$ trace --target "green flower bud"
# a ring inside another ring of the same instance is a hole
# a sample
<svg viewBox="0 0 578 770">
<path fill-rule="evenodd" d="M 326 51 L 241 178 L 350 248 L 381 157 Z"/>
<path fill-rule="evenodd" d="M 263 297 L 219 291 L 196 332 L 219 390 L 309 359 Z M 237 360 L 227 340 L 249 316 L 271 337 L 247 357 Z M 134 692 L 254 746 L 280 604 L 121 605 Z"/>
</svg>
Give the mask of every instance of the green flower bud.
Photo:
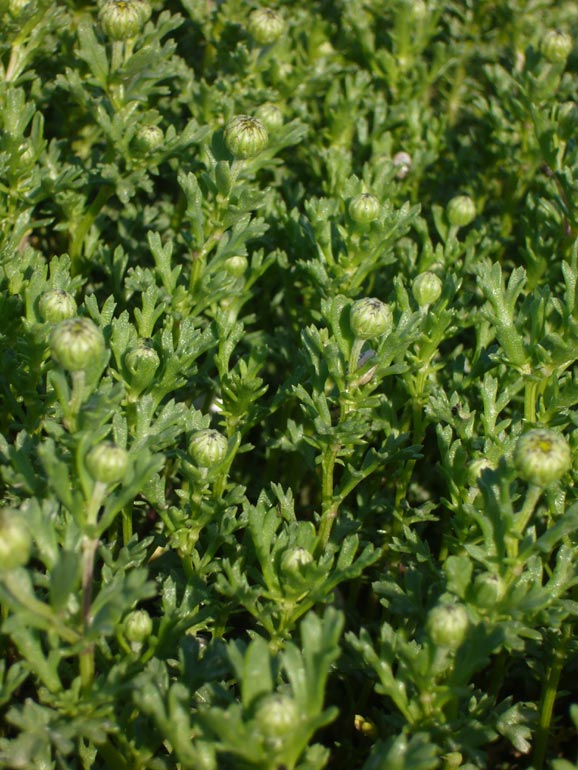
<svg viewBox="0 0 578 770">
<path fill-rule="evenodd" d="M 249 32 L 257 44 L 264 46 L 269 45 L 277 41 L 284 31 L 284 21 L 280 14 L 270 9 L 262 8 L 252 12 L 249 18 L 248 28 Z"/>
<path fill-rule="evenodd" d="M 144 610 L 136 610 L 129 613 L 126 617 L 124 623 L 124 634 L 128 642 L 140 644 L 145 641 L 151 635 L 153 628 L 153 622 L 148 612 Z"/>
<path fill-rule="evenodd" d="M 368 224 L 375 220 L 379 215 L 381 207 L 376 197 L 368 193 L 363 193 L 353 198 L 349 205 L 349 213 L 353 221 L 360 224 Z"/>
<path fill-rule="evenodd" d="M 132 385 L 142 391 L 149 386 L 154 379 L 155 374 L 160 364 L 160 359 L 156 351 L 148 345 L 143 343 L 132 349 L 127 353 L 125 361 L 126 366 L 132 377 Z"/>
<path fill-rule="evenodd" d="M 350 317 L 350 325 L 353 332 L 358 339 L 371 339 L 385 334 L 390 328 L 393 322 L 393 317 L 392 312 L 388 305 L 375 298 L 364 298 L 354 302 L 351 308 Z"/>
<path fill-rule="evenodd" d="M 302 547 L 298 547 L 294 548 L 290 548 L 283 553 L 280 564 L 282 571 L 291 574 L 299 574 L 303 567 L 313 562 L 313 558 L 310 552 Z"/>
<path fill-rule="evenodd" d="M 475 580 L 473 586 L 475 603 L 482 608 L 492 608 L 502 600 L 506 591 L 506 586 L 502 578 L 496 574 L 487 572 L 478 575 Z"/>
<path fill-rule="evenodd" d="M 142 10 L 138 7 L 142 4 L 136 0 L 108 0 L 102 7 L 99 14 L 99 20 L 102 28 L 107 37 L 114 41 L 124 41 L 136 36 L 140 30 L 143 24 L 143 19 Z"/>
<path fill-rule="evenodd" d="M 486 458 L 478 458 L 470 463 L 467 470 L 468 477 L 468 481 L 471 486 L 475 486 L 482 472 L 486 469 L 492 469 L 493 467 L 492 463 Z"/>
<path fill-rule="evenodd" d="M 128 453 L 125 450 L 111 442 L 103 442 L 91 448 L 86 457 L 85 464 L 88 471 L 91 476 L 95 481 L 110 485 L 120 482 L 124 477 L 127 471 L 129 463 Z"/>
<path fill-rule="evenodd" d="M 442 282 L 438 276 L 431 272 L 424 272 L 417 276 L 413 282 L 412 289 L 413 295 L 420 307 L 425 307 L 437 301 L 441 295 L 442 291 Z"/>
<path fill-rule="evenodd" d="M 77 311 L 77 305 L 73 296 L 64 290 L 60 289 L 54 289 L 46 292 L 40 297 L 38 306 L 40 314 L 44 321 L 51 323 L 56 323 L 74 317 Z"/>
<path fill-rule="evenodd" d="M 260 120 L 268 131 L 273 132 L 277 130 L 283 126 L 283 115 L 280 109 L 272 103 L 266 103 L 259 107 L 256 112 L 256 118 Z"/>
<path fill-rule="evenodd" d="M 462 227 L 466 226 L 472 222 L 477 214 L 473 200 L 468 196 L 464 195 L 454 197 L 450 200 L 447 206 L 447 216 L 451 225 L 457 227 Z"/>
<path fill-rule="evenodd" d="M 268 140 L 268 134 L 266 129 L 262 122 L 256 118 L 245 115 L 238 115 L 229 122 L 225 130 L 225 142 L 228 149 L 236 158 L 245 159 L 253 157 L 257 155 L 267 146 Z"/>
<path fill-rule="evenodd" d="M 233 277 L 238 278 L 245 274 L 248 267 L 248 260 L 245 256 L 239 255 L 230 257 L 222 264 L 227 273 Z"/>
<path fill-rule="evenodd" d="M 228 444 L 227 440 L 222 434 L 215 430 L 211 429 L 205 429 L 194 434 L 189 444 L 189 452 L 194 461 L 198 466 L 207 468 L 223 461 L 227 453 Z"/>
<path fill-rule="evenodd" d="M 87 369 L 94 360 L 102 356 L 104 349 L 104 341 L 101 330 L 90 320 L 86 318 L 73 318 L 62 321 L 55 326 L 50 336 L 50 347 L 53 358 L 65 369 L 72 372 Z"/>
<path fill-rule="evenodd" d="M 564 64 L 572 51 L 573 47 L 573 41 L 571 36 L 564 32 L 557 30 L 550 30 L 544 36 L 541 41 L 540 48 L 542 54 L 547 61 L 553 64 Z"/>
<path fill-rule="evenodd" d="M 258 724 L 258 728 L 271 747 L 279 747 L 285 739 L 294 732 L 300 721 L 300 712 L 295 700 L 286 694 L 269 694 L 260 699 L 255 712 L 255 718 Z"/>
<path fill-rule="evenodd" d="M 396 169 L 396 177 L 399 179 L 404 179 L 408 174 L 411 169 L 412 163 L 412 158 L 406 151 L 400 151 L 395 154 L 392 160 L 393 164 Z"/>
<path fill-rule="evenodd" d="M 32 542 L 30 532 L 21 514 L 9 509 L 2 509 L 0 513 L 0 570 L 11 570 L 26 565 L 30 557 Z"/>
<path fill-rule="evenodd" d="M 435 607 L 429 612 L 426 623 L 426 629 L 431 640 L 436 646 L 445 647 L 454 650 L 460 646 L 464 639 L 468 629 L 469 622 L 466 610 L 462 604 L 440 604 Z"/>
<path fill-rule="evenodd" d="M 563 436 L 549 429 L 535 429 L 524 434 L 518 439 L 514 453 L 514 463 L 520 477 L 531 484 L 538 486 L 545 487 L 561 478 L 571 468 L 571 452 L 568 444 Z"/>
<path fill-rule="evenodd" d="M 157 149 L 162 145 L 164 138 L 164 133 L 160 127 L 155 125 L 148 125 L 146 126 L 141 126 L 137 131 L 134 137 L 133 142 L 135 148 L 139 153 L 144 154 L 150 153 Z"/>
</svg>

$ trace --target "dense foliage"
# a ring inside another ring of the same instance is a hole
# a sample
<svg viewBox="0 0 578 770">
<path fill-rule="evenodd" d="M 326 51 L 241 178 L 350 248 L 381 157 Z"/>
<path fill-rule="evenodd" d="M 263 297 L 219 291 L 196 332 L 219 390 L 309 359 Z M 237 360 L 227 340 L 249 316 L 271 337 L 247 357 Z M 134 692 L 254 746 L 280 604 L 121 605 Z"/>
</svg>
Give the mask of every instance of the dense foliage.
<svg viewBox="0 0 578 770">
<path fill-rule="evenodd" d="M 571 0 L 311 0 L 261 7 L 244 0 L 119 0 L 0 0 L 0 602 L 0 767 L 75 770 L 295 770 L 435 770 L 502 768 L 576 769 L 578 562 L 578 410 L 578 107 L 576 103 L 578 8 Z"/>
</svg>

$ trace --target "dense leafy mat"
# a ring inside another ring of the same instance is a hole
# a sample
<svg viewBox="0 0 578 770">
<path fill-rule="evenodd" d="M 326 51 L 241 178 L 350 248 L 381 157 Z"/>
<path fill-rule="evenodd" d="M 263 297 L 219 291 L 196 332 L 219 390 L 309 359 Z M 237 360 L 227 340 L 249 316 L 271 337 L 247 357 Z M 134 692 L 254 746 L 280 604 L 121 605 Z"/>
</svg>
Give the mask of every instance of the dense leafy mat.
<svg viewBox="0 0 578 770">
<path fill-rule="evenodd" d="M 454 768 L 576 768 L 578 509 L 573 458 L 578 442 L 578 199 L 577 4 L 550 0 L 308 0 L 264 8 L 239 0 L 109 0 L 103 3 L 2 0 L 0 48 L 0 466 L 0 596 L 2 607 L 0 682 L 0 768 L 342 770 L 450 770 Z"/>
</svg>

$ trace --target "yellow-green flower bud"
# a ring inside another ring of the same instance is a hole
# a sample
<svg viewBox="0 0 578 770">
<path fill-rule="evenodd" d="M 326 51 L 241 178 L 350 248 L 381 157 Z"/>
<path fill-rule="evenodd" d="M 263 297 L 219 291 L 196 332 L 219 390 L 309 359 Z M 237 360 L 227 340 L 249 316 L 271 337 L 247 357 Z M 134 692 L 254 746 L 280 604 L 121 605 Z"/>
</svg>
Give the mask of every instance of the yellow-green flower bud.
<svg viewBox="0 0 578 770">
<path fill-rule="evenodd" d="M 228 443 L 226 437 L 217 431 L 212 429 L 205 429 L 194 434 L 189 444 L 189 453 L 196 464 L 200 467 L 206 468 L 218 464 L 223 461 L 227 453 Z"/>
<path fill-rule="evenodd" d="M 256 156 L 267 146 L 268 140 L 268 134 L 266 129 L 262 122 L 256 118 L 245 115 L 238 115 L 229 122 L 225 130 L 225 142 L 228 149 L 236 158 L 243 159 L 247 159 Z"/>
<path fill-rule="evenodd" d="M 142 391 L 150 385 L 160 364 L 160 360 L 156 351 L 148 345 L 143 343 L 132 349 L 126 354 L 126 366 L 131 375 L 132 379 L 131 384 Z"/>
<path fill-rule="evenodd" d="M 164 133 L 160 127 L 155 125 L 148 125 L 146 126 L 141 126 L 137 131 L 134 137 L 133 142 L 135 148 L 139 153 L 144 154 L 150 153 L 157 149 L 162 145 L 164 138 Z"/>
<path fill-rule="evenodd" d="M 44 321 L 51 323 L 56 323 L 74 317 L 77 311 L 77 305 L 73 296 L 64 290 L 60 289 L 54 289 L 46 292 L 40 297 L 38 306 L 40 314 Z"/>
<path fill-rule="evenodd" d="M 248 259 L 244 256 L 238 255 L 227 258 L 223 264 L 223 266 L 227 273 L 233 277 L 238 278 L 245 274 L 248 267 Z"/>
<path fill-rule="evenodd" d="M 544 36 L 541 41 L 540 48 L 542 54 L 547 61 L 553 64 L 561 64 L 565 63 L 573 48 L 573 41 L 571 36 L 564 32 L 557 30 L 550 30 Z"/>
<path fill-rule="evenodd" d="M 298 547 L 294 548 L 290 548 L 283 553 L 280 564 L 282 571 L 291 574 L 299 574 L 304 566 L 313 563 L 313 558 L 310 552 L 302 547 Z"/>
<path fill-rule="evenodd" d="M 111 485 L 118 483 L 123 479 L 127 471 L 129 463 L 128 453 L 125 450 L 111 442 L 102 442 L 94 447 L 88 452 L 85 462 L 88 472 L 95 481 Z"/>
<path fill-rule="evenodd" d="M 448 220 L 452 226 L 458 227 L 462 227 L 466 226 L 472 222 L 476 215 L 475 205 L 472 199 L 466 195 L 462 195 L 454 197 L 450 200 L 447 206 L 447 212 Z"/>
<path fill-rule="evenodd" d="M 514 463 L 520 477 L 526 481 L 537 486 L 545 487 L 561 478 L 571 468 L 571 454 L 569 445 L 561 434 L 549 429 L 535 429 L 527 432 L 518 439 L 514 453 Z"/>
<path fill-rule="evenodd" d="M 462 604 L 439 604 L 431 610 L 428 615 L 426 625 L 426 629 L 430 638 L 435 645 L 453 650 L 457 649 L 463 641 L 467 632 L 469 624 L 468 616 L 466 610 Z"/>
<path fill-rule="evenodd" d="M 143 24 L 143 13 L 140 7 L 141 3 L 136 0 L 108 0 L 102 7 L 99 14 L 99 20 L 102 28 L 107 37 L 114 41 L 124 41 L 136 36 L 140 30 Z"/>
<path fill-rule="evenodd" d="M 269 45 L 277 41 L 283 33 L 285 25 L 283 19 L 280 14 L 270 9 L 262 8 L 252 12 L 249 18 L 248 28 L 249 32 L 257 44 L 264 46 Z"/>
<path fill-rule="evenodd" d="M 153 622 L 148 612 L 144 610 L 134 610 L 127 615 L 124 622 L 124 634 L 127 640 L 132 643 L 140 644 L 145 641 L 151 635 L 153 628 Z"/>
<path fill-rule="evenodd" d="M 275 105 L 271 103 L 265 103 L 258 108 L 255 114 L 256 118 L 260 120 L 268 131 L 274 132 L 283 126 L 283 115 L 280 109 Z"/>
<path fill-rule="evenodd" d="M 431 272 L 424 272 L 417 276 L 413 282 L 412 287 L 412 292 L 415 299 L 420 307 L 425 307 L 437 301 L 441 295 L 442 291 L 442 282 L 438 276 Z"/>
<path fill-rule="evenodd" d="M 368 193 L 364 193 L 355 197 L 350 201 L 349 208 L 349 213 L 353 221 L 360 224 L 368 224 L 375 220 L 379 215 L 381 207 L 376 197 Z"/>
<path fill-rule="evenodd" d="M 496 574 L 487 572 L 478 575 L 475 580 L 473 586 L 475 603 L 480 607 L 486 609 L 492 608 L 502 600 L 506 591 L 506 585 L 501 577 Z"/>
<path fill-rule="evenodd" d="M 32 543 L 30 532 L 21 514 L 9 509 L 2 509 L 0 513 L 0 571 L 13 569 L 24 566 L 30 558 Z"/>
<path fill-rule="evenodd" d="M 264 696 L 259 702 L 255 712 L 255 718 L 259 730 L 269 745 L 273 748 L 280 746 L 286 738 L 295 731 L 300 722 L 300 713 L 297 704 L 293 698 L 284 694 L 270 694 Z"/>
<path fill-rule="evenodd" d="M 350 325 L 353 332 L 358 339 L 370 339 L 383 335 L 391 328 L 393 321 L 393 317 L 392 312 L 388 305 L 375 298 L 364 298 L 354 302 L 351 308 L 350 317 Z"/>
<path fill-rule="evenodd" d="M 87 369 L 92 362 L 104 353 L 104 341 L 101 330 L 90 320 L 86 318 L 73 318 L 62 321 L 55 326 L 50 336 L 50 346 L 52 357 L 65 369 L 72 372 Z"/>
</svg>

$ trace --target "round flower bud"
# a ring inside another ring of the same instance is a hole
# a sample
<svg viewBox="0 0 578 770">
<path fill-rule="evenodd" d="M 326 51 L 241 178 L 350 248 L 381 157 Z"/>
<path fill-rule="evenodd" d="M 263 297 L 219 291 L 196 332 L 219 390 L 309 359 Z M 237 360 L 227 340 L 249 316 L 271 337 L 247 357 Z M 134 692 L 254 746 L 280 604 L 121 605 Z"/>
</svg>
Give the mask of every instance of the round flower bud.
<svg viewBox="0 0 578 770">
<path fill-rule="evenodd" d="M 153 622 L 148 612 L 144 610 L 136 610 L 129 613 L 126 617 L 124 623 L 124 634 L 128 642 L 137 643 L 142 643 L 151 635 L 153 628 Z"/>
<path fill-rule="evenodd" d="M 300 712 L 295 700 L 286 694 L 269 694 L 261 698 L 256 709 L 255 716 L 261 734 L 274 745 L 278 744 L 295 730 L 300 721 Z"/>
<path fill-rule="evenodd" d="M 486 469 L 492 469 L 493 467 L 492 463 L 486 458 L 479 458 L 469 463 L 467 471 L 469 484 L 473 486 L 477 485 L 477 482 L 482 473 Z"/>
<path fill-rule="evenodd" d="M 561 64 L 565 63 L 573 48 L 573 41 L 571 36 L 564 32 L 557 30 L 550 30 L 544 36 L 541 41 L 540 48 L 542 54 L 547 61 L 553 64 Z"/>
<path fill-rule="evenodd" d="M 379 215 L 381 207 L 376 197 L 368 193 L 363 193 L 353 198 L 349 205 L 349 213 L 353 221 L 360 224 L 368 224 L 375 220 Z"/>
<path fill-rule="evenodd" d="M 549 429 L 535 429 L 524 434 L 518 439 L 514 453 L 514 463 L 520 477 L 531 484 L 544 487 L 560 479 L 571 468 L 571 452 L 568 444 L 563 436 Z"/>
<path fill-rule="evenodd" d="M 124 41 L 136 36 L 142 27 L 143 21 L 142 11 L 139 9 L 140 3 L 136 0 L 108 0 L 102 7 L 99 14 L 99 20 L 102 28 L 107 37 L 114 41 Z"/>
<path fill-rule="evenodd" d="M 458 648 L 464 640 L 469 624 L 467 613 L 463 605 L 459 604 L 441 604 L 431 609 L 428 615 L 426 623 L 426 629 L 431 640 L 436 646 L 445 647 L 454 650 Z"/>
<path fill-rule="evenodd" d="M 375 298 L 364 298 L 354 302 L 351 308 L 350 317 L 350 325 L 353 332 L 358 339 L 371 339 L 385 334 L 390 328 L 393 322 L 393 317 L 392 312 L 388 305 Z"/>
<path fill-rule="evenodd" d="M 228 149 L 236 158 L 245 159 L 253 157 L 260 153 L 267 146 L 268 140 L 268 134 L 266 129 L 262 122 L 256 118 L 245 115 L 240 115 L 233 118 L 228 124 L 225 130 L 225 142 Z"/>
<path fill-rule="evenodd" d="M 50 347 L 53 358 L 65 369 L 72 372 L 86 369 L 95 359 L 100 357 L 104 351 L 104 342 L 101 330 L 90 320 L 86 318 L 72 318 L 59 322 L 54 328 L 50 336 Z"/>
<path fill-rule="evenodd" d="M 461 227 L 466 226 L 472 222 L 477 214 L 473 200 L 468 195 L 461 195 L 455 197 L 450 200 L 447 206 L 447 213 L 448 219 L 451 225 L 457 227 Z"/>
<path fill-rule="evenodd" d="M 260 106 L 255 113 L 256 118 L 260 120 L 268 131 L 274 132 L 283 126 L 283 115 L 280 109 L 275 105 L 271 103 L 267 103 Z"/>
<path fill-rule="evenodd" d="M 54 289 L 46 292 L 40 297 L 38 306 L 40 314 L 44 321 L 51 323 L 56 323 L 76 316 L 77 306 L 74 297 L 63 289 Z"/>
<path fill-rule="evenodd" d="M 133 379 L 132 385 L 143 390 L 150 385 L 160 364 L 160 360 L 156 351 L 148 345 L 143 343 L 132 349 L 126 354 L 126 366 Z"/>
<path fill-rule="evenodd" d="M 32 544 L 30 532 L 22 516 L 18 512 L 3 508 L 0 512 L 0 571 L 13 569 L 24 566 L 30 558 Z"/>
<path fill-rule="evenodd" d="M 496 574 L 487 572 L 478 575 L 475 580 L 473 585 L 475 603 L 482 608 L 491 608 L 502 600 L 506 591 L 506 586 L 502 578 Z"/>
<path fill-rule="evenodd" d="M 149 125 L 145 126 L 141 126 L 137 131 L 134 137 L 133 141 L 135 149 L 140 153 L 144 154 L 152 152 L 162 145 L 164 138 L 164 134 L 161 128 L 155 125 Z"/>
<path fill-rule="evenodd" d="M 425 307 L 437 301 L 441 295 L 442 291 L 442 282 L 436 274 L 431 272 L 424 272 L 417 276 L 413 282 L 412 287 L 412 292 L 415 299 L 420 307 Z"/>
<path fill-rule="evenodd" d="M 189 452 L 194 461 L 198 466 L 207 468 L 223 461 L 227 453 L 228 443 L 226 437 L 214 429 L 205 429 L 194 434 L 189 444 Z"/>
<path fill-rule="evenodd" d="M 395 154 L 392 160 L 393 164 L 396 169 L 396 177 L 399 179 L 404 179 L 408 174 L 411 169 L 412 163 L 412 158 L 406 151 L 400 151 Z"/>
<path fill-rule="evenodd" d="M 227 273 L 233 277 L 237 278 L 242 276 L 246 271 L 248 267 L 248 260 L 245 256 L 239 255 L 230 257 L 222 264 Z"/>
<path fill-rule="evenodd" d="M 313 558 L 310 552 L 302 547 L 298 547 L 294 548 L 291 548 L 284 552 L 280 564 L 282 571 L 292 574 L 299 573 L 303 567 L 313 562 Z"/>
<path fill-rule="evenodd" d="M 277 41 L 284 31 L 284 21 L 280 14 L 270 9 L 262 8 L 253 11 L 249 18 L 248 28 L 249 32 L 257 44 L 262 45 L 269 45 Z"/>
<path fill-rule="evenodd" d="M 127 471 L 129 462 L 128 454 L 125 450 L 111 442 L 103 442 L 91 448 L 86 457 L 85 464 L 88 471 L 91 476 L 95 481 L 111 485 L 120 482 L 124 477 Z"/>
</svg>

